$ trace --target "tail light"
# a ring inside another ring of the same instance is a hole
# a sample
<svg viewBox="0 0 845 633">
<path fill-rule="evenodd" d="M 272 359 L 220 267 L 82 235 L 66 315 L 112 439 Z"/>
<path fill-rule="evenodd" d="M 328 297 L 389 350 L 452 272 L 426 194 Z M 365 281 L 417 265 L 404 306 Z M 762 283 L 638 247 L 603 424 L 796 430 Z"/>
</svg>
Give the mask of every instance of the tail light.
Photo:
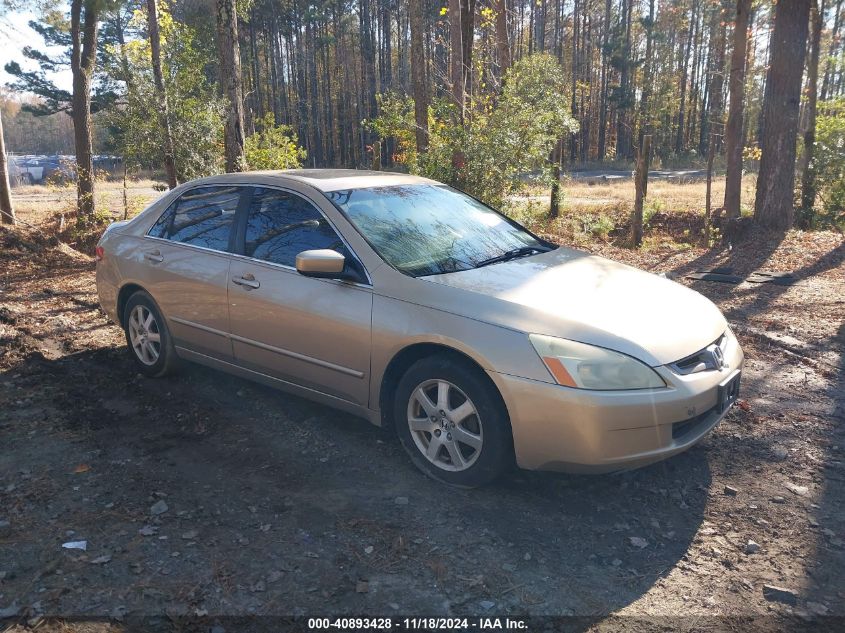
<svg viewBox="0 0 845 633">
<path fill-rule="evenodd" d="M 97 262 L 98 261 L 102 261 L 104 258 L 104 249 L 103 247 L 98 245 L 95 249 L 95 254 Z"/>
</svg>

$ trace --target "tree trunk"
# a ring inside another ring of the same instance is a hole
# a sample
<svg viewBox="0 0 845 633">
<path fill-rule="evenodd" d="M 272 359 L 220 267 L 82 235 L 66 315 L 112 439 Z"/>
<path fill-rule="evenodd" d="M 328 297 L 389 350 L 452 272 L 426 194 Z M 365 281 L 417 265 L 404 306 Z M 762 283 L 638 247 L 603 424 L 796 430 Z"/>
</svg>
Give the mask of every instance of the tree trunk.
<svg viewBox="0 0 845 633">
<path fill-rule="evenodd" d="M 397 64 L 398 84 L 401 86 L 407 86 L 409 81 L 410 71 L 408 51 L 408 39 L 410 13 L 411 9 L 409 5 L 405 12 L 400 5 L 396 10 L 397 44 Z"/>
<path fill-rule="evenodd" d="M 678 126 L 675 144 L 675 154 L 681 154 L 684 150 L 684 138 L 686 107 L 686 95 L 688 74 L 688 59 L 693 37 L 693 23 L 687 26 L 687 37 L 685 49 L 682 45 L 680 58 L 681 62 L 680 97 L 680 105 L 678 113 Z M 697 17 L 694 12 L 693 19 Z"/>
<path fill-rule="evenodd" d="M 464 32 L 462 20 L 463 4 L 470 0 L 449 0 L 449 10 L 450 64 L 450 79 L 452 83 L 452 96 L 455 107 L 455 124 L 463 127 L 464 121 L 466 96 L 465 95 L 464 51 L 463 38 Z M 452 167 L 454 175 L 454 183 L 459 189 L 464 179 L 463 172 L 465 165 L 465 155 L 457 146 L 452 153 Z"/>
<path fill-rule="evenodd" d="M 365 106 L 365 118 L 372 120 L 377 116 L 377 104 L 376 100 L 377 88 L 375 44 L 373 38 L 372 12 L 370 0 L 360 0 L 360 25 L 362 74 L 361 99 Z M 372 145 L 375 140 L 368 131 L 363 131 L 365 145 Z"/>
<path fill-rule="evenodd" d="M 701 129 L 702 137 L 707 143 L 716 142 L 718 151 L 719 140 L 723 132 L 722 127 L 724 122 L 722 106 L 723 96 L 726 40 L 726 3 L 722 2 L 721 6 L 714 11 L 714 24 L 716 41 L 713 56 L 713 65 L 711 71 L 707 116 Z M 702 155 L 708 147 L 703 145 L 699 148 Z"/>
<path fill-rule="evenodd" d="M 725 135 L 727 164 L 724 206 L 727 219 L 736 219 L 740 216 L 742 166 L 745 75 L 746 52 L 748 33 L 748 23 L 752 0 L 737 0 L 736 13 L 733 36 L 733 47 L 729 80 L 730 101 L 728 118 Z"/>
<path fill-rule="evenodd" d="M 248 23 L 249 47 L 251 62 L 251 70 L 252 80 L 251 85 L 252 91 L 251 132 L 255 133 L 255 123 L 256 119 L 263 119 L 264 113 L 264 101 L 262 93 L 262 83 L 260 75 L 260 62 L 258 52 L 256 37 L 256 27 L 255 6 L 253 3 L 250 13 L 250 19 Z"/>
<path fill-rule="evenodd" d="M 334 132 L 336 128 L 335 113 L 335 100 L 336 92 L 333 88 L 329 49 L 331 45 L 329 41 L 328 26 L 325 20 L 321 20 L 320 24 L 321 40 L 322 44 L 320 48 L 320 62 L 322 67 L 323 103 L 322 111 L 323 129 L 322 138 L 324 150 L 323 162 L 327 165 L 336 165 L 337 161 L 334 142 Z"/>
<path fill-rule="evenodd" d="M 611 0 L 606 0 L 603 21 L 601 48 L 601 90 L 599 110 L 598 136 L 597 143 L 597 157 L 599 161 L 604 161 L 606 154 L 606 135 L 607 131 L 608 89 L 609 61 L 608 46 L 610 30 L 611 10 Z"/>
<path fill-rule="evenodd" d="M 808 78 L 806 110 L 806 128 L 803 135 L 801 211 L 799 225 L 803 228 L 808 228 L 811 223 L 816 195 L 815 170 L 813 159 L 815 136 L 818 87 L 818 73 L 821 36 L 825 6 L 823 0 L 820 8 L 818 0 L 813 0 L 811 11 L 811 22 L 812 26 L 810 48 L 810 55 L 807 72 Z"/>
<path fill-rule="evenodd" d="M 450 50 L 450 79 L 452 83 L 452 95 L 454 104 L 456 108 L 458 122 L 462 125 L 464 117 L 465 95 L 463 50 L 462 37 L 463 33 L 461 16 L 462 12 L 462 4 L 468 0 L 449 0 L 449 8 L 448 12 L 449 18 Z"/>
<path fill-rule="evenodd" d="M 792 226 L 794 214 L 793 204 L 796 146 L 802 78 L 807 41 L 810 0 L 790 0 L 778 2 L 775 7 L 775 21 L 770 44 L 770 61 L 763 110 L 763 122 L 761 140 L 762 154 L 755 201 L 755 221 L 763 227 L 784 232 Z"/>
<path fill-rule="evenodd" d="M 573 0 L 572 27 L 572 33 L 571 40 L 572 44 L 571 55 L 571 82 L 570 113 L 574 121 L 578 120 L 577 97 L 577 90 L 578 50 L 579 0 Z M 577 135 L 573 134 L 570 139 L 570 161 L 573 165 L 577 158 L 577 151 L 578 139 Z"/>
<path fill-rule="evenodd" d="M 827 99 L 835 64 L 836 56 L 836 46 L 839 39 L 839 30 L 841 26 L 842 18 L 842 8 L 843 0 L 838 0 L 834 10 L 834 22 L 830 37 L 827 57 L 825 67 L 825 71 L 820 96 L 823 101 Z"/>
<path fill-rule="evenodd" d="M 71 6 L 71 33 L 72 45 L 71 58 L 72 80 L 72 115 L 73 119 L 77 178 L 77 202 L 79 219 L 85 223 L 93 220 L 95 210 L 91 118 L 91 82 L 96 60 L 96 45 L 98 22 L 97 3 L 92 0 L 73 0 Z"/>
<path fill-rule="evenodd" d="M 243 171 L 245 167 L 244 146 L 244 110 L 242 94 L 242 82 L 236 6 L 235 0 L 216 0 L 216 16 L 220 73 L 220 77 L 226 104 L 226 113 L 224 129 L 224 142 L 225 168 L 227 172 Z"/>
<path fill-rule="evenodd" d="M 306 54 L 307 58 L 306 63 L 308 71 L 310 114 L 312 137 L 311 144 L 313 148 L 311 156 L 313 166 L 315 167 L 323 162 L 322 139 L 319 108 L 321 101 L 317 75 L 317 58 L 315 49 L 320 40 L 317 35 L 315 21 L 311 19 L 306 22 Z"/>
<path fill-rule="evenodd" d="M 689 84 L 689 99 L 690 107 L 684 141 L 686 147 L 690 146 L 692 137 L 694 136 L 699 103 L 702 109 L 702 120 L 704 117 L 704 110 L 705 100 L 701 96 L 706 96 L 707 90 L 701 91 L 701 86 L 707 84 L 707 77 L 702 68 L 701 60 L 704 56 L 702 52 L 703 27 L 704 19 L 694 19 L 692 67 Z"/>
<path fill-rule="evenodd" d="M 588 161 L 591 142 L 591 114 L 593 97 L 591 89 L 580 91 L 580 114 L 579 118 L 580 126 L 580 148 L 579 157 L 582 164 Z M 584 85 L 588 86 L 592 85 L 591 69 L 592 65 L 592 35 L 593 19 L 587 11 L 582 11 L 581 37 L 582 36 L 580 60 L 581 64 L 581 74 Z"/>
<path fill-rule="evenodd" d="M 380 140 L 376 139 L 372 145 L 372 152 L 371 171 L 380 171 L 382 167 L 381 164 L 381 144 Z"/>
<path fill-rule="evenodd" d="M 393 58 L 391 37 L 392 33 L 391 26 L 391 8 L 389 3 L 381 3 L 382 21 L 383 59 L 382 78 L 383 76 L 382 91 L 390 89 L 393 83 L 393 79 L 392 56 Z"/>
<path fill-rule="evenodd" d="M 546 9 L 545 0 L 534 0 L 534 4 L 536 7 L 534 23 L 534 33 L 533 37 L 534 45 L 534 51 L 539 52 L 545 52 Z"/>
<path fill-rule="evenodd" d="M 122 157 L 123 168 L 122 191 L 122 198 L 124 209 L 124 215 L 123 220 L 127 220 L 129 208 L 128 201 L 127 171 L 127 165 L 126 156 Z"/>
<path fill-rule="evenodd" d="M 422 2 L 412 1 L 409 6 L 410 16 L 411 42 L 411 71 L 415 111 L 415 131 L 417 152 L 421 153 L 425 151 L 428 145 L 428 103 L 425 70 L 425 57 L 423 40 L 424 36 L 424 20 Z"/>
<path fill-rule="evenodd" d="M 705 245 L 709 247 L 710 241 L 712 219 L 711 200 L 713 167 L 715 154 L 716 144 L 715 134 L 712 134 L 708 146 L 707 170 L 706 175 L 705 213 Z"/>
<path fill-rule="evenodd" d="M 393 69 L 392 34 L 391 23 L 392 23 L 390 3 L 384 2 L 380 2 L 381 31 L 382 35 L 381 40 L 381 73 L 382 83 L 380 92 L 384 92 L 393 88 Z M 382 151 L 382 165 L 390 168 L 392 165 L 393 156 L 395 152 L 395 144 L 393 136 L 384 139 Z"/>
<path fill-rule="evenodd" d="M 620 101 L 618 105 L 616 156 L 617 160 L 626 160 L 630 158 L 631 150 L 631 116 L 630 112 L 632 104 L 631 76 L 634 63 L 631 58 L 632 52 L 631 31 L 633 4 L 633 0 L 623 0 L 624 14 L 624 43 L 620 84 Z"/>
<path fill-rule="evenodd" d="M 305 45 L 305 37 L 300 17 L 296 15 L 293 29 L 295 33 L 295 46 L 293 50 L 291 76 L 295 78 L 294 89 L 296 104 L 296 118 L 299 128 L 299 137 L 306 148 L 308 153 L 308 160 L 313 159 L 313 148 L 311 144 L 312 135 L 311 130 L 312 123 L 309 116 L 307 92 L 307 75 Z M 355 103 L 361 108 L 360 101 L 356 98 Z M 370 115 L 365 113 L 364 118 Z M 361 119 L 360 115 L 357 120 Z"/>
<path fill-rule="evenodd" d="M 9 178 L 9 173 L 2 122 L 2 112 L 0 112 L 0 223 L 5 224 L 15 224 L 15 216 L 11 198 Z"/>
<path fill-rule="evenodd" d="M 643 139 L 644 135 L 650 133 L 650 127 L 648 123 L 648 104 L 650 96 L 652 84 L 653 46 L 653 34 L 655 14 L 655 0 L 649 0 L 649 14 L 647 19 L 646 34 L 646 52 L 644 61 L 643 85 L 640 102 L 638 147 L 642 147 Z"/>
<path fill-rule="evenodd" d="M 631 236 L 632 242 L 635 247 L 641 246 L 643 237 L 643 208 L 644 200 L 647 194 L 647 186 L 651 149 L 651 135 L 644 135 L 641 147 L 637 149 L 637 157 L 635 177 L 635 203 L 631 218 Z"/>
<path fill-rule="evenodd" d="M 551 218 L 555 218 L 559 217 L 560 207 L 561 171 L 561 164 L 564 154 L 564 140 L 559 138 L 552 153 L 552 159 L 553 163 L 552 168 L 553 177 L 550 195 L 550 207 L 549 214 Z"/>
<path fill-rule="evenodd" d="M 147 0 L 148 25 L 154 81 L 160 120 L 164 136 L 163 140 L 164 164 L 169 188 L 174 189 L 178 184 L 176 171 L 173 138 L 170 123 L 167 93 L 165 89 L 162 70 L 159 26 L 156 0 Z"/>
<path fill-rule="evenodd" d="M 119 48 L 119 59 L 122 77 L 120 77 L 126 86 L 127 90 L 131 90 L 134 85 L 126 49 L 124 21 L 123 23 L 122 13 L 119 9 L 115 12 L 113 22 L 115 35 Z"/>
<path fill-rule="evenodd" d="M 496 22 L 495 21 L 496 40 L 498 55 L 500 79 L 504 78 L 511 63 L 511 55 L 508 35 L 507 20 L 507 0 L 495 0 Z M 412 7 L 421 3 L 415 0 L 411 0 Z"/>
</svg>

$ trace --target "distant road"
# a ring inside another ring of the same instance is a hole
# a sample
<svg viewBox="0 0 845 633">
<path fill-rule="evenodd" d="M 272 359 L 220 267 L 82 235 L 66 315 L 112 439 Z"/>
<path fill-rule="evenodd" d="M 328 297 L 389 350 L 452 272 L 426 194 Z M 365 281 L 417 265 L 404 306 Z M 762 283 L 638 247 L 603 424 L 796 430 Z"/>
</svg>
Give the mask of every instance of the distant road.
<svg viewBox="0 0 845 633">
<path fill-rule="evenodd" d="M 583 180 L 597 182 L 615 181 L 619 180 L 632 178 L 633 172 L 629 170 L 597 169 L 595 170 L 577 170 L 567 173 L 574 180 Z M 649 180 L 697 180 L 706 178 L 706 170 L 700 169 L 688 169 L 686 170 L 653 170 L 649 171 Z"/>
</svg>

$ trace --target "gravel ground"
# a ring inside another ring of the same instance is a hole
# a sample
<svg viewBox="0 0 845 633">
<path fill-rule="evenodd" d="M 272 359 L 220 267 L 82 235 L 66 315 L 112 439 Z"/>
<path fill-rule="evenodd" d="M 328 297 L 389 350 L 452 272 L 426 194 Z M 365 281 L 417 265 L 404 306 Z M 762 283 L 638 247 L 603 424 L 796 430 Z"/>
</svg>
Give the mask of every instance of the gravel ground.
<svg viewBox="0 0 845 633">
<path fill-rule="evenodd" d="M 703 443 L 681 456 L 637 472 L 590 477 L 516 471 L 495 485 L 471 492 L 446 488 L 418 474 L 390 434 L 351 416 L 204 368 L 188 365 L 174 378 L 151 381 L 134 373 L 119 329 L 105 320 L 96 303 L 92 260 L 71 249 L 3 228 L 0 234 L 0 616 L 23 623 L 43 614 L 77 619 L 200 616 L 352 614 L 375 615 L 554 615 L 667 617 L 686 616 L 698 630 L 719 627 L 718 615 L 763 617 L 775 629 L 792 620 L 845 615 L 845 435 L 842 422 L 845 415 L 845 268 L 841 235 L 792 233 L 784 242 L 713 252 L 694 250 L 633 253 L 601 246 L 598 251 L 652 270 L 677 274 L 728 262 L 744 272 L 760 267 L 794 271 L 801 281 L 797 285 L 689 283 L 722 306 L 743 343 L 748 358 L 741 402 Z M 79 621 L 50 630 L 89 630 Z M 65 548 L 73 541 L 86 541 L 86 550 Z"/>
</svg>

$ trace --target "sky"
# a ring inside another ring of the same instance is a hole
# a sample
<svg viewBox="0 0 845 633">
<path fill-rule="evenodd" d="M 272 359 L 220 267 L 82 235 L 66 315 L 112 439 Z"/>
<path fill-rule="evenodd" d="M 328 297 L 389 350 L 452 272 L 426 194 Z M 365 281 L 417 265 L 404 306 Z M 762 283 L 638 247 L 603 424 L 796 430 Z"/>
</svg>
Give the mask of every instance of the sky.
<svg viewBox="0 0 845 633">
<path fill-rule="evenodd" d="M 4 86 L 14 78 L 4 71 L 6 64 L 11 61 L 17 61 L 27 72 L 38 69 L 38 64 L 24 57 L 22 52 L 23 46 L 30 46 L 49 54 L 63 51 L 60 47 L 47 47 L 40 35 L 28 26 L 28 22 L 36 17 L 32 11 L 20 10 L 22 11 L 12 11 L 0 17 L 0 85 Z M 59 88 L 70 91 L 72 86 L 72 76 L 69 68 L 56 73 L 49 73 L 48 77 L 54 81 Z"/>
</svg>

